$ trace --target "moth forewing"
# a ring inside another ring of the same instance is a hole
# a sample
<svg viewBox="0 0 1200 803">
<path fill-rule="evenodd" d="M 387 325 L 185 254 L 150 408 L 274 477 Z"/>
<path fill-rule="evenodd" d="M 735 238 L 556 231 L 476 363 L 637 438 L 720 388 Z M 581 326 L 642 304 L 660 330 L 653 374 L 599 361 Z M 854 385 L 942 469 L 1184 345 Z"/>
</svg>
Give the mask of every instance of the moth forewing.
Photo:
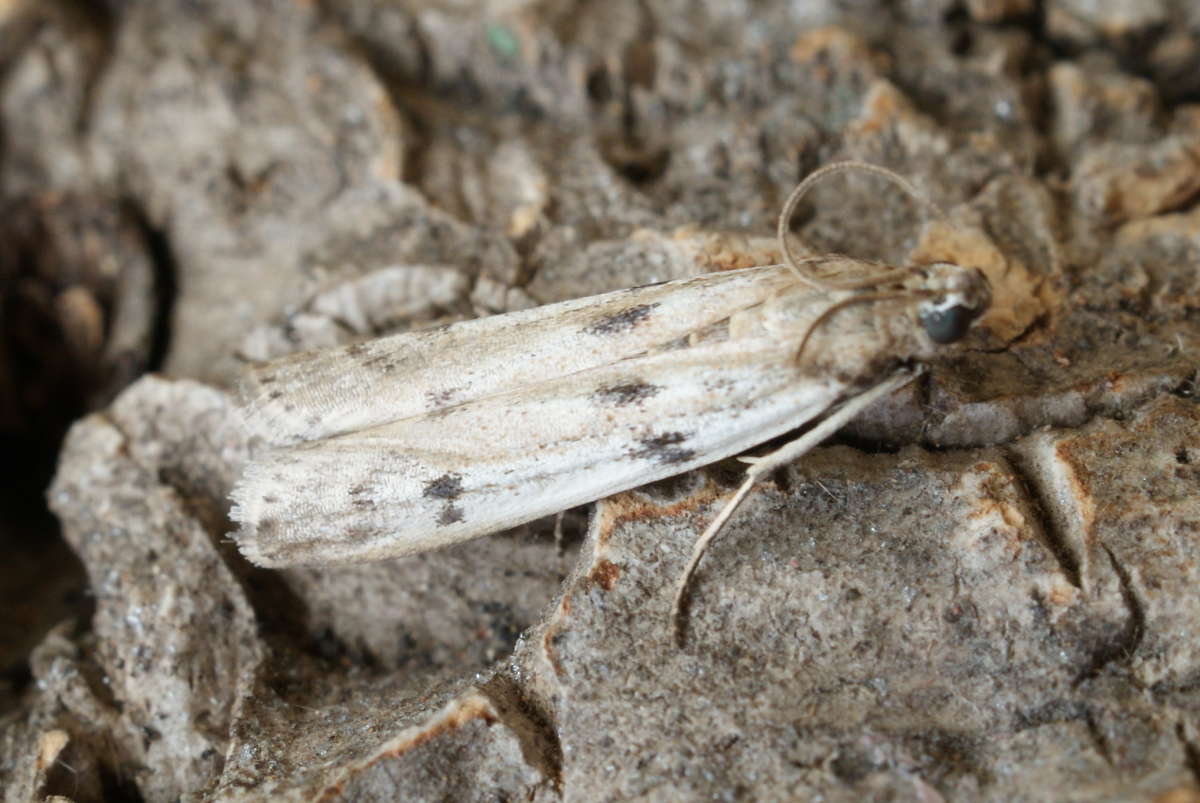
<svg viewBox="0 0 1200 803">
<path fill-rule="evenodd" d="M 765 266 L 646 286 L 469 321 L 427 331 L 406 333 L 321 351 L 299 353 L 247 369 L 238 388 L 249 432 L 266 442 L 282 446 L 354 431 L 451 407 L 489 395 L 525 387 L 551 377 L 605 364 L 674 341 L 761 303 L 779 289 L 796 281 L 783 266 Z"/>
<path fill-rule="evenodd" d="M 786 348 L 772 338 L 710 339 L 544 380 L 432 413 L 266 453 L 248 468 L 234 492 L 234 518 L 243 524 L 238 540 L 242 551 L 255 563 L 274 566 L 362 561 L 409 554 L 484 535 L 737 454 L 820 414 L 848 389 L 841 380 L 798 381 L 800 372 Z"/>
</svg>

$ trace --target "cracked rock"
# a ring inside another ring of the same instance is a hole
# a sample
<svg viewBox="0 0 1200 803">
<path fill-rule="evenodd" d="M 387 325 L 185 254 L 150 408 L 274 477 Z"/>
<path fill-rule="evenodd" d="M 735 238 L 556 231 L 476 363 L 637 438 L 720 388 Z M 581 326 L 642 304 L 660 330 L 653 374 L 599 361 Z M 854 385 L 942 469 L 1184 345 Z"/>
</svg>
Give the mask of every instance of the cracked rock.
<svg viewBox="0 0 1200 803">
<path fill-rule="evenodd" d="M 0 1 L 0 198 L 12 237 L 0 237 L 0 394 L 11 482 L 0 483 L 0 542 L 11 561 L 0 647 L 0 786 L 6 800 L 621 800 L 625 799 L 1194 800 L 1200 798 L 1198 543 L 1200 231 L 1200 15 L 1186 1 L 934 0 L 679 5 L 652 0 L 584 4 L 300 2 L 281 0 L 84 4 Z M 652 282 L 779 261 L 775 216 L 800 177 L 838 159 L 868 160 L 904 175 L 931 204 L 920 204 L 872 175 L 842 174 L 819 186 L 784 226 L 795 248 L 915 267 L 943 259 L 984 272 L 995 303 L 965 340 L 817 450 L 760 482 L 703 559 L 689 595 L 683 648 L 669 627 L 673 587 L 696 538 L 728 498 L 744 467 L 736 459 L 611 497 L 554 519 L 403 559 L 353 566 L 268 570 L 248 565 L 230 541 L 228 489 L 264 443 L 241 426 L 228 393 L 242 363 Z M 58 462 L 41 520 L 9 513 L 40 494 L 34 468 Z M 84 389 L 51 379 L 63 363 L 97 379 Z M 61 431 L 86 414 L 35 449 L 20 437 L 50 421 Z"/>
</svg>

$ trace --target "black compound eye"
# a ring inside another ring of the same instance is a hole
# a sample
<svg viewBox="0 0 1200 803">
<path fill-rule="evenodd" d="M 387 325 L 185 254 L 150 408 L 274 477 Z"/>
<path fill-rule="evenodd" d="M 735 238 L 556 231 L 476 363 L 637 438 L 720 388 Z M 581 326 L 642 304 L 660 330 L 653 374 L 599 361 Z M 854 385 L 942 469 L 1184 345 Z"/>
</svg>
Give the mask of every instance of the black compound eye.
<svg viewBox="0 0 1200 803">
<path fill-rule="evenodd" d="M 979 313 L 979 309 L 958 305 L 953 305 L 943 308 L 936 308 L 925 312 L 920 315 L 920 321 L 930 339 L 939 344 L 947 344 L 955 342 L 963 338 Z"/>
</svg>

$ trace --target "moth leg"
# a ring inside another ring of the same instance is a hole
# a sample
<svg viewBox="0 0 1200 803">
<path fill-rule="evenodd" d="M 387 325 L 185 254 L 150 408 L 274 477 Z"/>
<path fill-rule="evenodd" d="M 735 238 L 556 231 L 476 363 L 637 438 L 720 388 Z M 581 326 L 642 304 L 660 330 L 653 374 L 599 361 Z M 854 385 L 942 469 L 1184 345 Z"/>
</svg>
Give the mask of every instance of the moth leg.
<svg viewBox="0 0 1200 803">
<path fill-rule="evenodd" d="M 553 533 L 556 551 L 556 554 L 561 557 L 564 553 L 563 544 L 564 533 L 563 528 L 563 522 L 567 511 L 560 511 L 555 516 L 555 521 Z"/>
<path fill-rule="evenodd" d="M 746 471 L 745 479 L 717 516 L 708 526 L 696 541 L 691 555 L 676 585 L 672 609 L 672 629 L 676 641 L 681 647 L 685 639 L 684 623 L 687 592 L 698 565 L 708 548 L 751 489 L 762 476 L 799 458 L 832 435 L 874 402 L 909 383 L 923 372 L 923 367 L 915 370 L 900 370 L 884 381 L 850 399 L 806 433 L 776 450 L 758 458 L 739 458 L 750 464 Z"/>
</svg>

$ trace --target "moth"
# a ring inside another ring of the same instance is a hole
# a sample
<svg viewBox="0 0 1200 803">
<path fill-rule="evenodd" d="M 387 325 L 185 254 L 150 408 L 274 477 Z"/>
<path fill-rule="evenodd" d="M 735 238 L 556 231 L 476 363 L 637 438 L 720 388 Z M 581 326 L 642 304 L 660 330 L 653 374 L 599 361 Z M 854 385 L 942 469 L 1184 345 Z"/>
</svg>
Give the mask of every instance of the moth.
<svg viewBox="0 0 1200 803">
<path fill-rule="evenodd" d="M 906 180 L 876 165 L 842 161 L 812 173 L 792 191 L 780 217 L 777 235 L 785 262 L 638 287 L 321 351 L 295 354 L 250 368 L 241 383 L 241 412 L 250 432 L 270 447 L 248 465 L 232 493 L 237 546 L 252 563 L 269 567 L 334 564 L 409 555 L 485 535 L 745 452 L 802 426 L 811 426 L 801 437 L 765 456 L 750 459 L 744 481 L 700 538 L 676 588 L 674 618 L 678 629 L 687 585 L 706 548 L 757 480 L 811 449 L 872 403 L 912 380 L 941 347 L 960 339 L 991 304 L 990 286 L 981 271 L 944 262 L 899 268 L 844 256 L 797 258 L 786 231 L 797 203 L 816 181 L 838 170 L 857 169 L 883 174 L 918 199 L 922 197 Z"/>
</svg>

